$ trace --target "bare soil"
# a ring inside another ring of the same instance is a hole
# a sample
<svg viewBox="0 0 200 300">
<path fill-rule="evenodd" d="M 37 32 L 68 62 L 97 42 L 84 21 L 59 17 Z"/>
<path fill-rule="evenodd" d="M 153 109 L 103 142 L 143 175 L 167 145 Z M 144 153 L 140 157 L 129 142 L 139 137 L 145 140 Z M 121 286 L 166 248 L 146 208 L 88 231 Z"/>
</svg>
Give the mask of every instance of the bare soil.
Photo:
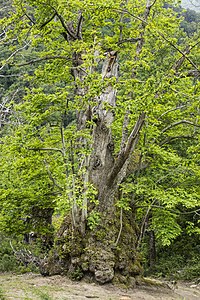
<svg viewBox="0 0 200 300">
<path fill-rule="evenodd" d="M 106 285 L 97 285 L 93 283 L 79 282 L 75 282 L 71 281 L 65 277 L 60 276 L 44 277 L 37 274 L 28 273 L 28 274 L 19 275 L 9 274 L 0 274 L 0 299 L 5 300 L 9 299 L 16 300 L 22 299 L 27 300 L 83 300 L 91 299 L 108 300 L 151 300 L 155 299 L 170 300 L 200 300 L 200 284 L 193 282 L 178 282 L 176 286 L 164 283 L 165 287 L 157 284 L 145 285 L 130 290 L 119 288 L 110 284 Z"/>
</svg>

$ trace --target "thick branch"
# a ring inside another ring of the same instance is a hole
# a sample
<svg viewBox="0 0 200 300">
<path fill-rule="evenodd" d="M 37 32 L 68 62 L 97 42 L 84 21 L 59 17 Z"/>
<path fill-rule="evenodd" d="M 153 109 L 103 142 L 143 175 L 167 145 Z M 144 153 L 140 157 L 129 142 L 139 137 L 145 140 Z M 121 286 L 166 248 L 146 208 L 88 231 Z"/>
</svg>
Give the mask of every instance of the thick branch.
<svg viewBox="0 0 200 300">
<path fill-rule="evenodd" d="M 191 47 L 186 46 L 186 48 L 184 52 L 184 56 L 183 56 L 176 61 L 172 68 L 177 72 L 180 68 L 185 60 L 185 55 L 189 54 L 191 50 Z"/>
<path fill-rule="evenodd" d="M 189 70 L 187 74 L 187 77 L 196 77 L 196 78 L 200 77 L 200 71 L 198 70 Z"/>
<path fill-rule="evenodd" d="M 143 112 L 139 117 L 131 133 L 128 138 L 125 149 L 119 153 L 118 157 L 116 160 L 112 170 L 109 176 L 108 181 L 108 186 L 111 186 L 127 160 L 128 159 L 131 152 L 133 151 L 137 144 L 139 140 L 139 134 L 143 126 L 145 118 L 145 113 Z"/>
<path fill-rule="evenodd" d="M 54 9 L 56 13 L 56 14 L 60 21 L 63 27 L 67 33 L 72 39 L 76 40 L 77 38 L 75 34 L 70 30 L 69 29 L 66 25 L 63 18 L 59 13 L 58 15 L 58 12 Z"/>
<path fill-rule="evenodd" d="M 134 128 L 131 133 L 128 139 L 126 147 L 124 152 L 125 156 L 129 157 L 127 156 L 129 155 L 132 148 L 133 143 L 135 139 L 138 135 L 140 131 L 141 130 L 144 123 L 145 117 L 145 113 L 143 112 L 139 117 L 136 123 Z"/>
</svg>

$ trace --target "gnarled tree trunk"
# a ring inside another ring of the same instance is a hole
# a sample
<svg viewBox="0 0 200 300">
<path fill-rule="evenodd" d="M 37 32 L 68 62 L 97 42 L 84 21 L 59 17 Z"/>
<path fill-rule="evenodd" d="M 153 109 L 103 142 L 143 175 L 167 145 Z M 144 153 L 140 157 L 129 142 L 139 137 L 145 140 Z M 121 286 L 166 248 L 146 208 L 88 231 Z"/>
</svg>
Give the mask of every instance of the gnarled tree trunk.
<svg viewBox="0 0 200 300">
<path fill-rule="evenodd" d="M 118 78 L 118 53 L 115 51 L 110 51 L 105 58 L 102 69 L 102 81 L 108 82 L 105 87 L 100 96 L 93 99 L 93 108 L 89 105 L 77 113 L 77 129 L 81 131 L 87 128 L 87 121 L 92 120 L 94 126 L 90 127 L 92 138 L 92 151 L 90 155 L 83 157 L 86 171 L 82 176 L 83 185 L 87 190 L 87 183 L 92 184 L 97 191 L 97 205 L 88 201 L 86 195 L 83 198 L 82 206 L 78 205 L 76 200 L 73 203 L 72 214 L 66 217 L 57 235 L 55 246 L 50 256 L 48 261 L 43 268 L 43 272 L 50 274 L 67 274 L 72 278 L 77 279 L 88 276 L 101 283 L 105 283 L 114 280 L 128 283 L 135 284 L 135 276 L 141 274 L 141 266 L 135 249 L 136 235 L 136 225 L 134 219 L 134 212 L 124 212 L 115 205 L 118 197 L 118 192 L 119 184 L 127 177 L 127 167 L 129 159 L 137 144 L 139 138 L 139 134 L 144 122 L 145 116 L 143 112 L 139 117 L 134 127 L 128 138 L 122 133 L 122 139 L 121 148 L 117 156 L 114 153 L 114 145 L 111 126 L 114 119 L 114 111 L 116 104 L 116 90 L 109 82 L 110 77 Z M 75 81 L 84 82 L 85 74 L 83 68 L 76 68 L 74 74 Z M 98 216 L 99 220 L 92 227 L 87 225 L 87 217 L 91 211 Z M 76 92 L 79 97 L 83 96 L 88 91 L 81 87 L 77 86 Z M 74 65 L 81 66 L 82 62 L 81 53 L 78 58 L 74 54 Z M 79 141 L 83 146 L 88 143 L 83 136 Z"/>
</svg>

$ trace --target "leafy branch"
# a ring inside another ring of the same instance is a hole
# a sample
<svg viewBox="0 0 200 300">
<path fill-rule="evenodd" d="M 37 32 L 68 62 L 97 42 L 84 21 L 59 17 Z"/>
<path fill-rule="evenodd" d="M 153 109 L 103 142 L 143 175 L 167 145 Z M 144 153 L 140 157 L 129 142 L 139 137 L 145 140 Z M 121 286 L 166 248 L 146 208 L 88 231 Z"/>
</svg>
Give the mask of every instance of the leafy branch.
<svg viewBox="0 0 200 300">
<path fill-rule="evenodd" d="M 184 52 L 181 50 L 173 43 L 159 30 L 156 30 L 157 34 L 160 36 L 169 44 L 181 54 L 184 59 L 188 60 L 189 63 L 199 72 L 200 72 L 199 68 L 198 68 L 192 60 L 188 57 L 186 52 Z M 141 21 L 144 27 L 149 24 L 147 20 L 147 19 L 144 18 L 144 19 L 133 14 L 126 9 L 112 9 L 115 11 L 122 12 L 120 13 L 125 13 L 138 20 Z M 151 5 L 148 9 L 147 7 L 147 12 L 150 12 Z M 198 45 L 200 42 L 198 42 L 194 45 Z M 157 1 L 154 1 L 154 5 L 155 3 Z M 140 46 L 139 48 L 141 48 Z"/>
<path fill-rule="evenodd" d="M 170 142 L 177 139 L 198 139 L 193 135 L 179 135 L 181 136 L 177 136 L 169 137 L 159 143 L 159 146 L 161 146 Z"/>
<path fill-rule="evenodd" d="M 175 122 L 164 128 L 161 132 L 162 133 L 166 132 L 166 131 L 171 129 L 172 128 L 181 124 L 186 124 L 191 125 L 195 127 L 200 127 L 200 125 L 194 123 L 190 121 L 185 120 L 181 120 L 177 122 Z"/>
<path fill-rule="evenodd" d="M 50 60 L 59 59 L 70 60 L 70 58 L 66 56 L 54 55 L 56 56 L 48 56 L 36 59 L 20 64 L 16 65 L 19 67 L 32 64 L 43 61 L 44 60 Z"/>
</svg>

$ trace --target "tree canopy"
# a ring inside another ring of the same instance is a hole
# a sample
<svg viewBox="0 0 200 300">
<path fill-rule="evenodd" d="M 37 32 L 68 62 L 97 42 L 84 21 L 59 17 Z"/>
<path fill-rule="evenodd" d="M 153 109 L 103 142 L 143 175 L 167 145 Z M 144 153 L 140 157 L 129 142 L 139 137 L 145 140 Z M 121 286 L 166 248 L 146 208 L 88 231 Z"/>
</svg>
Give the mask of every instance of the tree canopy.
<svg viewBox="0 0 200 300">
<path fill-rule="evenodd" d="M 136 253 L 140 248 L 145 231 L 154 231 L 157 242 L 168 246 L 182 231 L 182 221 L 184 217 L 188 234 L 199 234 L 198 219 L 200 190 L 199 145 L 200 132 L 199 113 L 199 61 L 199 32 L 195 29 L 189 36 L 182 25 L 183 17 L 173 6 L 179 7 L 179 1 L 161 1 L 89 1 L 35 0 L 23 1 L 13 0 L 1 12 L 1 68 L 1 129 L 0 198 L 2 205 L 0 211 L 0 229 L 11 234 L 23 234 L 33 231 L 42 236 L 50 234 L 60 226 L 59 235 L 54 234 L 55 248 L 60 247 L 72 264 L 65 265 L 66 270 L 76 275 L 77 267 L 83 277 L 84 271 L 94 273 L 97 281 L 104 283 L 113 279 L 114 273 L 121 272 L 132 276 L 141 272 L 136 262 Z M 134 262 L 129 269 L 125 262 L 126 232 L 132 248 L 127 254 Z M 76 242 L 66 242 L 64 233 L 68 230 L 68 235 L 76 236 Z M 96 264 L 102 256 L 109 267 L 102 266 L 99 270 Z M 121 264 L 114 264 L 113 254 L 121 260 Z M 122 254 L 115 253 L 117 245 Z M 82 246 L 77 246 L 81 236 Z M 61 246 L 55 240 L 62 239 Z M 83 258 L 73 262 L 78 256 Z M 185 218 L 188 213 L 192 218 Z M 107 236 L 102 235 L 105 229 Z"/>
</svg>

